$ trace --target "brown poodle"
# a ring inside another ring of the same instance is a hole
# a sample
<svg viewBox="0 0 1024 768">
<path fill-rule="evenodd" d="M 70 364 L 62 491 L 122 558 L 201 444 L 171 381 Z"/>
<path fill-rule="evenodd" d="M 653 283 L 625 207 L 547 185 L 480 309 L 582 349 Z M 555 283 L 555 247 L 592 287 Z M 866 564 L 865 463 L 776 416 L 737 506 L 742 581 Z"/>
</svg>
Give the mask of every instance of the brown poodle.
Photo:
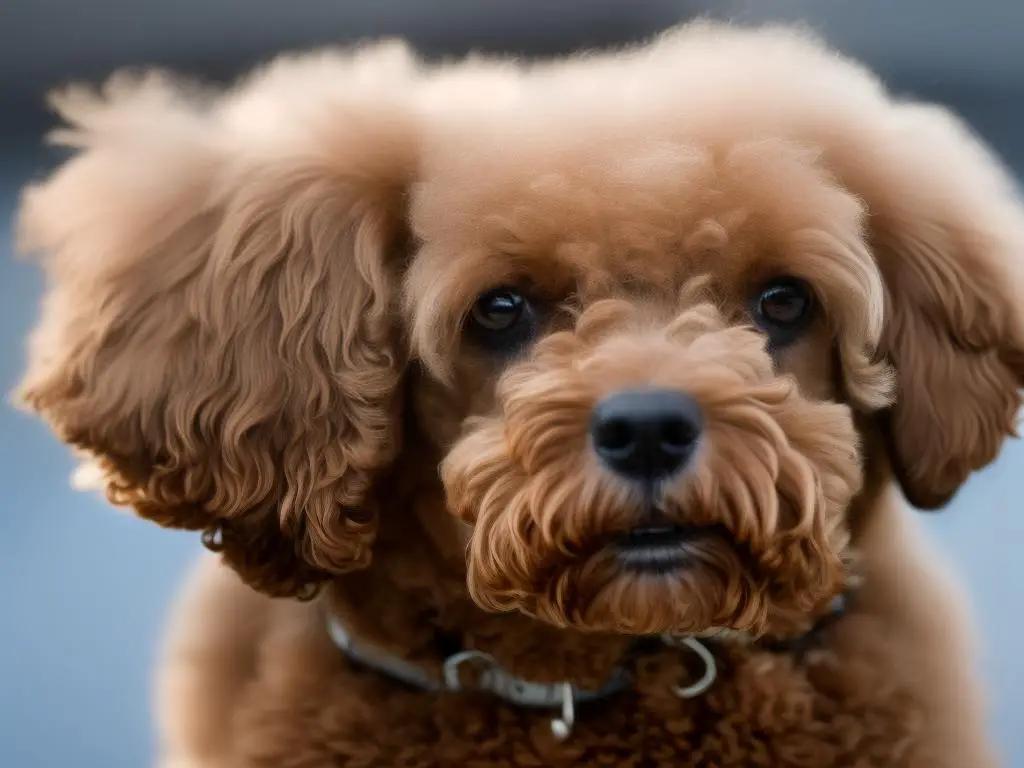
<svg viewBox="0 0 1024 768">
<path fill-rule="evenodd" d="M 1023 212 L 1010 179 L 981 144 L 943 108 L 894 100 L 869 73 L 798 32 L 698 24 L 677 29 L 641 48 L 537 64 L 482 59 L 427 67 L 397 43 L 281 59 L 226 92 L 212 93 L 157 75 L 114 78 L 100 95 L 71 89 L 56 102 L 70 126 L 57 137 L 79 151 L 50 178 L 26 191 L 20 221 L 24 247 L 40 253 L 50 282 L 20 395 L 95 467 L 110 500 L 164 526 L 197 530 L 219 556 L 203 562 L 179 606 L 158 682 L 163 767 L 619 766 L 980 768 L 994 765 L 960 597 L 921 543 L 899 489 L 917 508 L 940 508 L 1013 432 L 1024 370 Z"/>
</svg>

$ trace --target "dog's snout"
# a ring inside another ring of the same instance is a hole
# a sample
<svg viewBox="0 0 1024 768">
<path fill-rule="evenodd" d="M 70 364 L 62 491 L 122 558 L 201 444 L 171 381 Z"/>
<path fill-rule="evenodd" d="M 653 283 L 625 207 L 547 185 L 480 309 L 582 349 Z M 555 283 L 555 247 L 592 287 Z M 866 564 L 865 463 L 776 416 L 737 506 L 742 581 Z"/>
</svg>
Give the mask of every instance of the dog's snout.
<svg viewBox="0 0 1024 768">
<path fill-rule="evenodd" d="M 635 481 L 654 482 L 670 476 L 682 468 L 692 454 L 701 432 L 702 421 L 700 409 L 695 400 L 684 392 L 664 389 L 619 391 L 600 401 L 593 410 L 591 428 L 594 450 L 607 466 L 621 476 Z"/>
</svg>

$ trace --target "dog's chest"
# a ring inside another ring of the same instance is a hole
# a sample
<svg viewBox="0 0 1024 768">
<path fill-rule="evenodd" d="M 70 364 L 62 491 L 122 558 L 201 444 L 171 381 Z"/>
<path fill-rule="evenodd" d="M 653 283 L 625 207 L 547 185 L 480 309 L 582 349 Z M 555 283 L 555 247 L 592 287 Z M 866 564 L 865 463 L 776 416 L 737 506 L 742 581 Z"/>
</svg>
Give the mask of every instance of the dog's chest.
<svg viewBox="0 0 1024 768">
<path fill-rule="evenodd" d="M 244 766 L 399 768 L 463 768 L 501 766 L 662 766 L 676 768 L 706 768 L 732 766 L 776 768 L 887 768 L 926 765 L 919 753 L 922 711 L 898 676 L 866 660 L 842 659 L 824 652 L 800 659 L 785 655 L 738 651 L 724 653 L 719 681 L 699 699 L 681 700 L 671 692 L 674 677 L 688 672 L 676 657 L 667 655 L 640 660 L 635 670 L 635 685 L 607 700 L 578 707 L 574 729 L 563 742 L 553 737 L 550 725 L 555 712 L 524 709 L 501 703 L 486 694 L 467 693 L 432 695 L 406 690 L 372 673 L 346 668 L 314 692 L 302 686 L 254 700 L 243 720 L 244 732 L 259 735 L 247 744 L 240 744 Z"/>
</svg>

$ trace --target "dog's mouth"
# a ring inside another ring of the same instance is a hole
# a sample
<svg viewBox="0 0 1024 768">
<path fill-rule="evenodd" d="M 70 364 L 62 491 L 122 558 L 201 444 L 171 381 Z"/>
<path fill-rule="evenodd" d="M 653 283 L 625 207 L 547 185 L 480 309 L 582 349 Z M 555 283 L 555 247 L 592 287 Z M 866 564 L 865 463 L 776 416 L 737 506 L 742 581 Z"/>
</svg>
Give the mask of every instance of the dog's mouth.
<svg viewBox="0 0 1024 768">
<path fill-rule="evenodd" d="M 658 524 L 637 527 L 618 537 L 613 544 L 613 549 L 618 562 L 628 570 L 640 573 L 668 573 L 685 567 L 692 561 L 697 546 L 712 534 L 707 528 L 685 525 Z"/>
</svg>

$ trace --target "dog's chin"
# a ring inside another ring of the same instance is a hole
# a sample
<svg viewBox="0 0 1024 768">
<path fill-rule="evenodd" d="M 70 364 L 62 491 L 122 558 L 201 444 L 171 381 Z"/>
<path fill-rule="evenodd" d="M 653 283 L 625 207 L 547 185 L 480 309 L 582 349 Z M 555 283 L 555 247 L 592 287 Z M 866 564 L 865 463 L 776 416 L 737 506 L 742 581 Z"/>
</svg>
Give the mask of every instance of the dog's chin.
<svg viewBox="0 0 1024 768">
<path fill-rule="evenodd" d="M 575 602 L 562 612 L 570 625 L 583 629 L 637 635 L 666 634 L 698 634 L 725 626 L 738 629 L 752 629 L 759 615 L 759 594 L 738 551 L 727 535 L 713 528 L 692 528 L 688 526 L 659 526 L 634 530 L 619 538 L 575 574 L 565 573 L 563 579 L 576 579 Z"/>
<path fill-rule="evenodd" d="M 489 610 L 520 610 L 549 624 L 583 631 L 638 635 L 691 635 L 726 629 L 757 632 L 763 628 L 769 607 L 740 551 L 726 532 L 717 528 L 663 525 L 636 529 L 615 538 L 585 559 L 540 573 L 533 588 L 500 594 L 490 593 L 479 580 L 471 590 L 478 603 Z"/>
</svg>

